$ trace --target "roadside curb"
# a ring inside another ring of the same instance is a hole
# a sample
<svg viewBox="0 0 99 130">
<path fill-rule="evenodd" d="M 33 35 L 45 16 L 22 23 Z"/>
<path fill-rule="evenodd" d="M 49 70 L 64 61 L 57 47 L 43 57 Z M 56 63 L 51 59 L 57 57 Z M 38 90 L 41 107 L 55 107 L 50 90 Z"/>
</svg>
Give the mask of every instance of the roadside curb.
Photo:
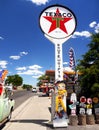
<svg viewBox="0 0 99 130">
<path fill-rule="evenodd" d="M 16 118 L 17 116 L 21 115 L 24 110 L 25 109 L 27 109 L 25 108 L 29 106 L 28 105 L 31 101 L 33 97 L 31 97 L 24 102 L 17 108 L 13 111 L 11 120 Z"/>
</svg>

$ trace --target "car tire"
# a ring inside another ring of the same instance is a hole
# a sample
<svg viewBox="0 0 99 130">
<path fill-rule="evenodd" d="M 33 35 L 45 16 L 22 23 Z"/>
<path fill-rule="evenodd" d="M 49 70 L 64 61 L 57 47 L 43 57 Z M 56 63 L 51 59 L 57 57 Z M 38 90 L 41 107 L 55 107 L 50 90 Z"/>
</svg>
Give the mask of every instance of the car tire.
<svg viewBox="0 0 99 130">
<path fill-rule="evenodd" d="M 10 120 L 12 116 L 12 110 L 11 110 L 7 118 L 7 121 L 11 121 Z"/>
</svg>

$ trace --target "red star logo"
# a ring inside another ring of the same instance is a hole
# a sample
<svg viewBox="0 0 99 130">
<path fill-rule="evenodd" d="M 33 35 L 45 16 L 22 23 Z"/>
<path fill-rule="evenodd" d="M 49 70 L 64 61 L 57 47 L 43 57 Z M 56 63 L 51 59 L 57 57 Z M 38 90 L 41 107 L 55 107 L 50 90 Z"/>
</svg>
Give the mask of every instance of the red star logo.
<svg viewBox="0 0 99 130">
<path fill-rule="evenodd" d="M 57 28 L 59 28 L 67 34 L 68 34 L 68 33 L 64 24 L 73 18 L 66 17 L 62 17 L 60 14 L 60 12 L 58 8 L 57 7 L 56 14 L 54 17 L 50 16 L 44 16 L 44 18 L 51 22 L 51 24 L 50 28 L 48 32 L 49 33 L 56 29 Z"/>
</svg>

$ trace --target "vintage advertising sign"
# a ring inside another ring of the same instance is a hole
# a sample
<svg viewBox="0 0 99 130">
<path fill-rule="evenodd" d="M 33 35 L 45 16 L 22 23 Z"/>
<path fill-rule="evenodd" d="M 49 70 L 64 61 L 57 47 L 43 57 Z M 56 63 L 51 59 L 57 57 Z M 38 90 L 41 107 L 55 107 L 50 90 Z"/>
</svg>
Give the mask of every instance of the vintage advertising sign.
<svg viewBox="0 0 99 130">
<path fill-rule="evenodd" d="M 70 38 L 74 32 L 77 24 L 75 15 L 74 14 L 70 9 L 64 6 L 60 5 L 53 5 L 44 9 L 41 13 L 39 19 L 40 23 L 40 27 L 42 31 L 43 32 L 45 37 L 53 43 L 54 43 L 55 47 L 55 80 L 60 81 L 64 80 L 63 79 L 63 66 L 62 49 L 62 44 Z M 55 118 L 53 120 L 53 126 L 56 127 L 67 127 L 68 125 L 68 120 L 66 114 L 66 101 L 65 90 L 61 91 L 59 91 L 57 96 L 56 97 L 57 100 L 56 105 Z M 64 86 L 63 85 L 63 83 L 61 87 L 61 82 L 59 85 L 59 88 Z"/>
<path fill-rule="evenodd" d="M 68 8 L 64 6 L 60 5 L 52 5 L 54 6 L 50 6 L 45 9 L 41 12 L 40 19 L 40 26 L 42 31 L 47 35 L 55 39 L 63 39 L 71 35 L 72 35 L 75 30 L 77 22 L 76 23 L 76 18 L 73 12 Z"/>
<path fill-rule="evenodd" d="M 73 12 L 68 8 L 64 6 L 60 5 L 53 5 L 51 6 L 50 6 L 44 9 L 41 13 L 39 18 L 40 20 L 40 27 L 44 34 L 46 38 L 50 40 L 51 42 L 55 44 L 55 80 L 63 80 L 63 66 L 62 49 L 62 44 L 70 38 L 74 32 L 77 24 L 76 18 Z"/>
<path fill-rule="evenodd" d="M 99 114 L 99 98 L 98 97 L 94 97 L 93 100 L 93 104 L 94 102 L 93 106 L 95 110 L 95 114 Z"/>
<path fill-rule="evenodd" d="M 80 98 L 80 102 L 79 107 L 80 105 L 80 109 L 79 113 L 81 114 L 85 114 L 86 103 L 85 105 L 86 101 L 86 97 L 85 96 L 81 96 Z"/>
</svg>

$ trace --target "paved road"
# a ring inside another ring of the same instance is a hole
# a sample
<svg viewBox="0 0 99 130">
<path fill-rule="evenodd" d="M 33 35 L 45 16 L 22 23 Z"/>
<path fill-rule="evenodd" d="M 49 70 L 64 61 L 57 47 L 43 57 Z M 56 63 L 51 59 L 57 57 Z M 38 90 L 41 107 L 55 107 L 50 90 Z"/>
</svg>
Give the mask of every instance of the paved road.
<svg viewBox="0 0 99 130">
<path fill-rule="evenodd" d="M 19 91 L 14 91 L 12 96 L 10 97 L 15 100 L 15 109 L 19 106 L 29 98 L 30 98 L 30 97 L 35 95 L 32 91 L 23 90 Z"/>
</svg>

